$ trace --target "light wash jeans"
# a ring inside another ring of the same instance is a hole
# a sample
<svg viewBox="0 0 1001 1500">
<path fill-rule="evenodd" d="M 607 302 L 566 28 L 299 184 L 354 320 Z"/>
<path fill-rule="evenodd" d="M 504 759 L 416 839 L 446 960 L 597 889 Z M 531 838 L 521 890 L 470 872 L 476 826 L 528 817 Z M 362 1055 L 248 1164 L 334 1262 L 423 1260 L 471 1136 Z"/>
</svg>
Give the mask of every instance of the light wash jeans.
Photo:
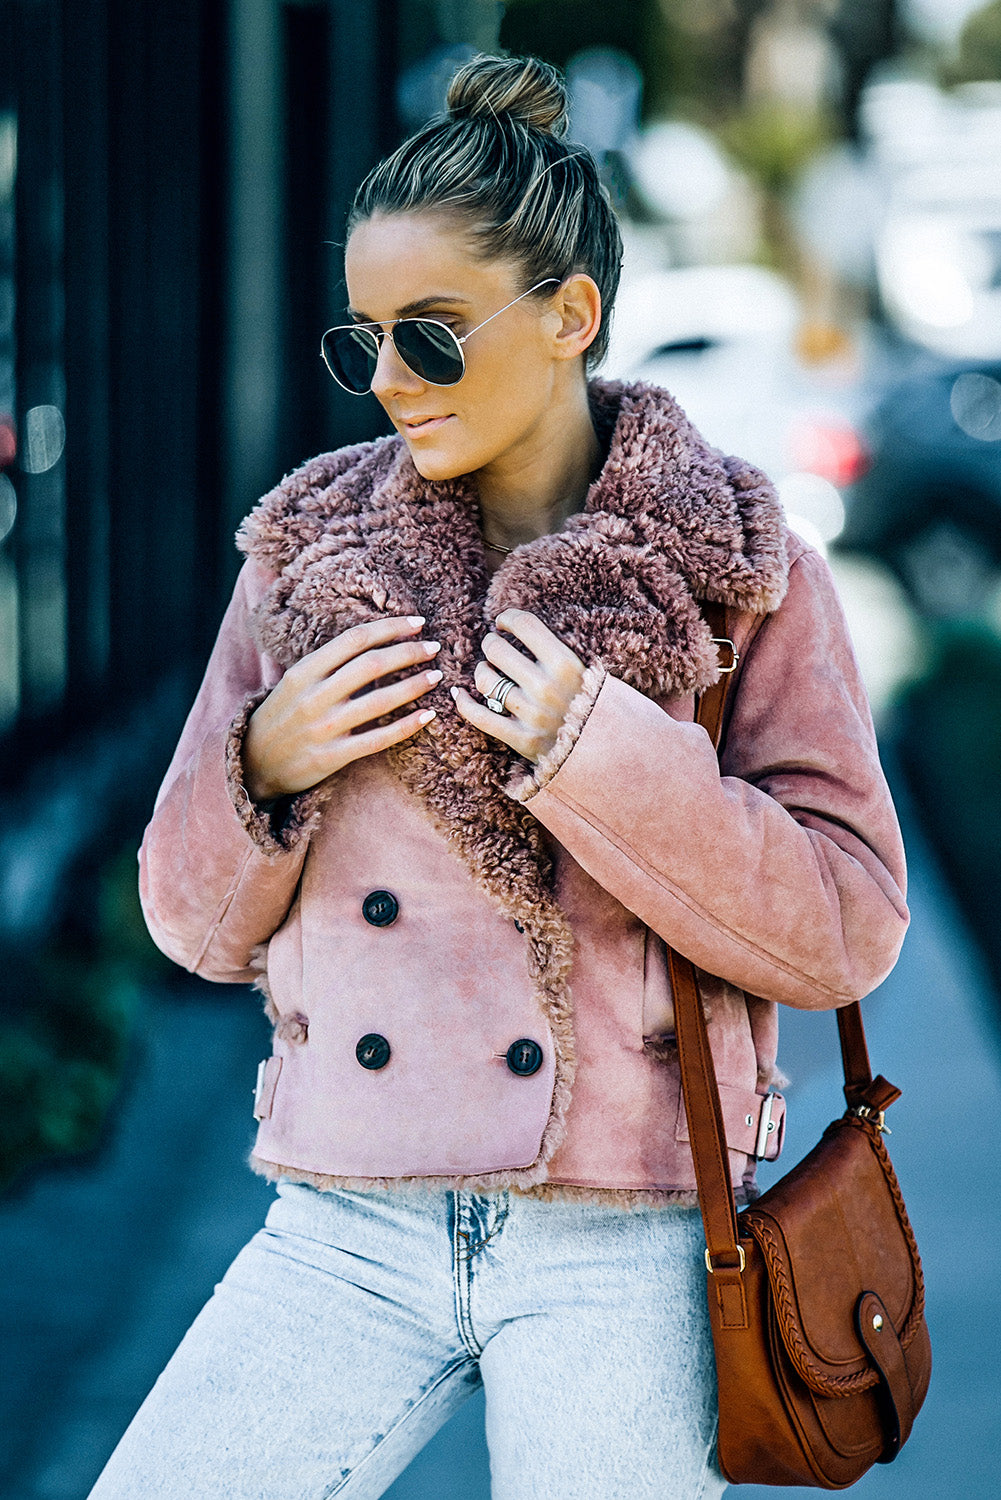
<svg viewBox="0 0 1001 1500">
<path fill-rule="evenodd" d="M 715 1465 L 716 1389 L 705 1289 L 704 1242 L 699 1211 L 674 1207 L 633 1211 L 600 1205 L 538 1201 L 513 1193 L 319 1191 L 283 1182 L 263 1228 L 236 1258 L 127 1431 L 92 1493 L 93 1500 L 319 1500 L 323 1497 L 378 1498 L 457 1407 L 483 1383 L 493 1500 L 691 1500 L 722 1495 L 725 1484 Z"/>
</svg>

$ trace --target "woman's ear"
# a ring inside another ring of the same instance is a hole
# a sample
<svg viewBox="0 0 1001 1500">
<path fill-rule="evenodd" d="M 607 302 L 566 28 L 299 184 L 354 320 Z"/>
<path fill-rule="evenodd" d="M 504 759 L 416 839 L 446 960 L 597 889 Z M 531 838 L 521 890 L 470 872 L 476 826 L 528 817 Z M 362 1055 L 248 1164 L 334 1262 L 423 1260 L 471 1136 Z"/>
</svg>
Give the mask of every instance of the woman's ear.
<svg viewBox="0 0 1001 1500">
<path fill-rule="evenodd" d="M 600 328 L 602 315 L 601 293 L 593 278 L 583 272 L 571 274 L 556 293 L 555 306 L 561 317 L 561 323 L 554 336 L 554 352 L 558 358 L 573 359 L 583 354 L 594 340 Z"/>
</svg>

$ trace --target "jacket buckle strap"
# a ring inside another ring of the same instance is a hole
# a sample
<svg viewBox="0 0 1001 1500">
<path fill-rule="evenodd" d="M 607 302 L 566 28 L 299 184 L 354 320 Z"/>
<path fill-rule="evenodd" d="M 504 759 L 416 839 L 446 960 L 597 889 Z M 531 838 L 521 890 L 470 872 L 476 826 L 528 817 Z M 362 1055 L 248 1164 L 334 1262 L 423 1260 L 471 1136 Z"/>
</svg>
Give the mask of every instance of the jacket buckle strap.
<svg viewBox="0 0 1001 1500">
<path fill-rule="evenodd" d="M 759 1160 L 764 1160 L 768 1152 L 769 1138 L 776 1131 L 777 1123 L 772 1120 L 772 1113 L 775 1096 L 774 1092 L 769 1092 L 763 1100 L 759 1115 L 757 1135 L 753 1154 Z"/>
<path fill-rule="evenodd" d="M 720 672 L 724 675 L 728 675 L 736 671 L 740 658 L 733 641 L 726 637 L 717 637 L 713 636 L 711 641 L 719 648 L 728 648 L 729 656 L 728 660 L 720 662 Z"/>
<path fill-rule="evenodd" d="M 275 1090 L 282 1067 L 282 1057 L 275 1055 L 258 1063 L 256 1086 L 254 1090 L 254 1118 L 260 1121 L 269 1119 L 272 1112 Z"/>
</svg>

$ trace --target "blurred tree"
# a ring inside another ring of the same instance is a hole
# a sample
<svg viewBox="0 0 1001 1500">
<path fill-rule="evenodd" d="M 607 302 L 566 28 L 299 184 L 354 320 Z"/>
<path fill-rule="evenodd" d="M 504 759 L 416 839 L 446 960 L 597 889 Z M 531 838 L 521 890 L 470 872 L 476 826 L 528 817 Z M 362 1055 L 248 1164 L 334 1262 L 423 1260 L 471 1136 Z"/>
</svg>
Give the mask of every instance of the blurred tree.
<svg viewBox="0 0 1001 1500">
<path fill-rule="evenodd" d="M 606 0 L 508 0 L 500 31 L 500 44 L 512 52 L 537 54 L 563 67 L 576 52 L 593 47 L 616 47 L 635 59 L 644 74 L 644 114 L 649 118 L 681 114 L 711 125 L 738 104 L 743 86 L 744 59 L 754 21 L 771 0 L 636 0 L 631 6 L 610 6 Z"/>
<path fill-rule="evenodd" d="M 767 99 L 752 102 L 744 109 L 733 114 L 720 128 L 721 137 L 733 157 L 765 190 L 778 196 L 784 195 L 796 179 L 806 163 L 832 137 L 831 122 L 824 113 L 802 108 L 781 100 Z"/>
<path fill-rule="evenodd" d="M 965 23 L 960 36 L 957 58 L 943 69 L 943 81 L 949 84 L 977 81 L 1001 81 L 1001 0 L 995 0 L 974 13 Z"/>
<path fill-rule="evenodd" d="M 711 128 L 739 107 L 744 93 L 746 60 L 756 24 L 771 5 L 773 0 L 657 0 L 663 37 L 661 55 L 667 64 L 674 97 L 681 112 Z"/>
<path fill-rule="evenodd" d="M 414 62 L 438 45 L 452 46 L 465 43 L 480 51 L 490 52 L 496 50 L 504 7 L 500 0 L 405 0 L 397 6 L 397 52 L 404 67 Z"/>
<path fill-rule="evenodd" d="M 900 51 L 903 38 L 903 27 L 899 11 L 899 0 L 839 0 L 829 23 L 830 34 L 838 50 L 843 74 L 840 95 L 841 122 L 844 134 L 853 142 L 859 138 L 859 106 L 863 90 L 874 68 Z"/>
<path fill-rule="evenodd" d="M 781 99 L 754 99 L 723 122 L 717 132 L 732 158 L 746 171 L 760 189 L 761 235 L 760 258 L 797 282 L 802 281 L 804 269 L 801 240 L 787 209 L 788 194 L 808 161 L 832 139 L 832 121 L 825 111 L 810 110 Z"/>
<path fill-rule="evenodd" d="M 713 132 L 762 191 L 763 258 L 790 274 L 799 275 L 801 256 L 782 201 L 806 162 L 832 138 L 838 128 L 830 98 L 835 90 L 833 44 L 852 79 L 863 78 L 889 45 L 896 0 L 637 0 L 632 6 L 609 6 L 606 0 L 508 0 L 500 32 L 501 45 L 513 52 L 536 53 L 564 67 L 577 52 L 590 47 L 618 47 L 638 63 L 644 78 L 643 113 L 647 120 L 668 116 L 688 119 Z M 816 82 L 805 98 L 800 76 L 803 47 L 809 51 Z M 749 77 L 749 62 L 756 53 L 759 65 L 755 77 Z"/>
<path fill-rule="evenodd" d="M 639 0 L 633 7 L 609 6 L 605 0 L 508 0 L 500 29 L 500 45 L 512 53 L 538 55 L 562 68 L 577 51 L 595 47 L 615 47 L 633 58 L 642 68 L 645 54 L 643 35 L 648 30 L 649 13 L 656 9 L 656 0 Z"/>
</svg>

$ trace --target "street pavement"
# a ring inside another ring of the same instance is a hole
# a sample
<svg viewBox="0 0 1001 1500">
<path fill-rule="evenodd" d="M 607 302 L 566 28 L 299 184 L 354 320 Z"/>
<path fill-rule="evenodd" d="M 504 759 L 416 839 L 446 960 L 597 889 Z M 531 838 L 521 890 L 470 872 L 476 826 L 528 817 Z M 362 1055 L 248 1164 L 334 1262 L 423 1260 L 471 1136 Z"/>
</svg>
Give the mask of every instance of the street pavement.
<svg viewBox="0 0 1001 1500">
<path fill-rule="evenodd" d="M 86 1495 L 115 1442 L 239 1245 L 259 1226 L 273 1191 L 243 1164 L 252 1140 L 252 1088 L 258 1059 L 268 1050 L 268 1028 L 256 997 L 244 989 L 220 989 L 191 980 L 182 990 L 152 991 L 145 997 L 125 1096 L 104 1146 L 87 1161 L 47 1169 L 0 1204 L 0 1264 L 3 1268 L 3 1336 L 0 1340 L 0 1495 L 9 1500 L 75 1500 Z"/>
<path fill-rule="evenodd" d="M 47 1169 L 0 1204 L 0 1252 L 6 1332 L 0 1342 L 0 1492 L 4 1500 L 83 1500 L 122 1429 L 229 1260 L 262 1220 L 272 1191 L 243 1165 L 253 1135 L 249 1104 L 256 1063 L 267 1047 L 267 1029 L 250 992 L 192 984 L 184 993 L 152 992 L 147 999 L 128 1092 L 104 1149 L 83 1163 Z M 996 1453 L 1001 1440 L 1001 1367 L 996 1348 L 1001 1316 L 994 1130 L 1001 1117 L 1001 1008 L 920 835 L 913 809 L 900 797 L 910 858 L 912 927 L 896 970 L 864 1006 L 873 1064 L 905 1090 L 889 1116 L 891 1149 L 924 1258 L 935 1365 L 932 1387 L 909 1444 L 895 1464 L 872 1471 L 856 1488 L 870 1500 L 991 1500 L 1000 1493 Z M 782 1062 L 793 1083 L 783 1168 L 802 1155 L 841 1106 L 836 1029 L 832 1016 L 784 1013 Z M 387 1492 L 392 1500 L 489 1500 L 482 1398 L 474 1395 Z M 580 1500 L 612 1500 L 590 1495 L 583 1475 Z M 750 1499 L 775 1492 L 746 1486 Z"/>
</svg>

